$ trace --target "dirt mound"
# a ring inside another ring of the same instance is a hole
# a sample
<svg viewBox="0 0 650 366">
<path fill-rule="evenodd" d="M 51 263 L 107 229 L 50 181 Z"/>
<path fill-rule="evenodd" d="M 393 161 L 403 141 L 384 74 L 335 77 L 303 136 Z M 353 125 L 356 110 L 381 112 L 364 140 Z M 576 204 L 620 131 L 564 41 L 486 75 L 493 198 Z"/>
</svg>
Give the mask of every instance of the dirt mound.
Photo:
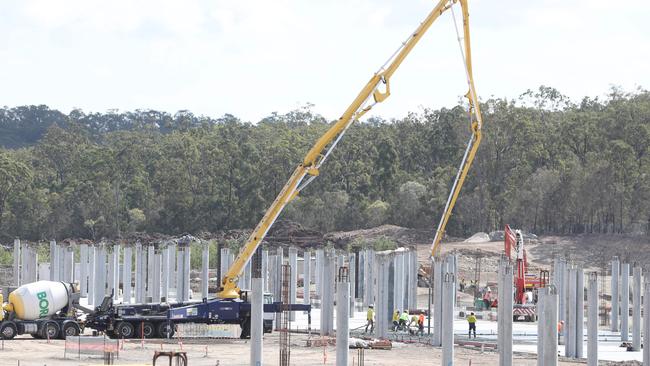
<svg viewBox="0 0 650 366">
<path fill-rule="evenodd" d="M 411 229 L 393 225 L 382 225 L 374 228 L 342 232 L 332 232 L 325 235 L 325 240 L 332 242 L 338 247 L 345 247 L 352 242 L 358 239 L 369 240 L 377 239 L 383 237 L 389 238 L 396 242 L 400 246 L 412 246 L 418 244 L 429 244 L 434 237 L 430 231 Z"/>
<path fill-rule="evenodd" d="M 322 233 L 318 231 L 304 227 L 299 223 L 287 220 L 281 220 L 276 222 L 270 230 L 265 239 L 266 244 L 271 247 L 282 246 L 295 246 L 303 248 L 322 248 L 325 243 Z"/>
<path fill-rule="evenodd" d="M 479 243 L 488 242 L 490 241 L 490 237 L 487 233 L 481 232 L 479 232 L 464 240 L 464 242 L 471 243 Z"/>
</svg>

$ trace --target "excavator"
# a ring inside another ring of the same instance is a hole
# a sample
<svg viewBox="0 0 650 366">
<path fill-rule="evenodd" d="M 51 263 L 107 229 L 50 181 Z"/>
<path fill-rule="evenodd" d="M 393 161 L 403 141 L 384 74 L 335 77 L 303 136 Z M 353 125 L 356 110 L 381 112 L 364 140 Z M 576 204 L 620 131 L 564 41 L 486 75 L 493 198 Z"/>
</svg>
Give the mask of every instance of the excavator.
<svg viewBox="0 0 650 366">
<path fill-rule="evenodd" d="M 201 303 L 169 309 L 167 316 L 167 328 L 176 323 L 211 323 L 215 322 L 228 323 L 240 323 L 243 329 L 242 336 L 247 336 L 250 325 L 250 304 L 246 298 L 246 292 L 240 289 L 237 283 L 246 265 L 251 259 L 269 230 L 286 206 L 318 176 L 321 168 L 352 124 L 368 112 L 377 104 L 387 99 L 391 93 L 390 84 L 391 77 L 438 17 L 449 10 L 452 12 L 469 91 L 465 95 L 468 101 L 468 116 L 471 135 L 436 234 L 432 249 L 432 256 L 437 249 L 459 193 L 476 153 L 481 140 L 482 120 L 472 74 L 468 4 L 467 0 L 439 0 L 425 19 L 372 76 L 337 121 L 318 139 L 292 174 L 245 243 L 233 263 L 223 277 L 216 299 L 206 299 Z M 454 12 L 455 4 L 460 4 L 462 19 L 462 37 Z M 264 312 L 278 312 L 282 305 L 275 302 L 271 304 L 265 304 Z M 290 304 L 290 309 L 298 311 L 310 311 L 309 305 Z"/>
</svg>

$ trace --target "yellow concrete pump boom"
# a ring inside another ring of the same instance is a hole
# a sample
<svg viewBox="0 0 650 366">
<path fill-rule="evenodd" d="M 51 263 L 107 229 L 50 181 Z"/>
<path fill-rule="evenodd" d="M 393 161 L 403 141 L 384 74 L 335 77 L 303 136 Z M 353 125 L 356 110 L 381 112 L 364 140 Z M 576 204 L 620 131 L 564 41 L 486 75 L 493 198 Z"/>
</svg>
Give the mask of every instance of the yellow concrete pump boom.
<svg viewBox="0 0 650 366">
<path fill-rule="evenodd" d="M 467 0 L 439 0 L 427 17 L 371 78 L 339 119 L 315 144 L 309 151 L 302 162 L 294 171 L 287 182 L 252 233 L 228 271 L 223 277 L 220 291 L 217 297 L 223 299 L 232 299 L 239 298 L 239 290 L 237 286 L 237 281 L 247 263 L 251 258 L 270 228 L 284 208 L 303 189 L 314 179 L 318 176 L 320 168 L 352 123 L 369 111 L 374 105 L 383 101 L 390 95 L 390 78 L 436 19 L 444 12 L 449 9 L 457 2 L 461 4 L 464 28 L 464 45 L 461 49 L 465 56 L 465 65 L 470 89 L 467 95 L 470 105 L 477 117 L 472 124 L 472 129 L 477 137 L 476 142 L 480 141 L 480 115 L 476 101 L 476 94 L 474 90 L 471 66 L 468 19 Z M 438 228 L 438 232 L 444 232 L 444 225 Z M 453 207 L 453 203 L 448 203 L 449 212 Z M 472 160 L 476 150 L 472 148 L 471 155 Z"/>
</svg>

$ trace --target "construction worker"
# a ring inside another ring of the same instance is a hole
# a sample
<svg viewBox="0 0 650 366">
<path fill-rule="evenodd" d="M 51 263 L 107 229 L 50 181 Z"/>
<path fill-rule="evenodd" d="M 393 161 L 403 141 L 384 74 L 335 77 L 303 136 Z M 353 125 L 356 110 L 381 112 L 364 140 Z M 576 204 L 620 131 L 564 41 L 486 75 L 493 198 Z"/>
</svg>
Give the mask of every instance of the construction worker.
<svg viewBox="0 0 650 366">
<path fill-rule="evenodd" d="M 476 322 L 477 320 L 475 315 L 474 312 L 471 312 L 467 319 L 469 326 L 469 336 L 467 337 L 471 338 L 472 330 L 474 333 L 474 337 L 476 340 Z"/>
<path fill-rule="evenodd" d="M 420 335 L 423 336 L 424 332 L 424 321 L 425 319 L 424 314 L 421 313 L 418 318 L 418 330 Z"/>
<path fill-rule="evenodd" d="M 392 318 L 393 324 L 393 331 L 397 331 L 397 330 L 399 326 L 400 311 L 397 308 L 394 313 Z"/>
<path fill-rule="evenodd" d="M 557 325 L 558 339 L 558 344 L 562 344 L 560 342 L 560 338 L 563 332 L 564 322 L 564 320 L 560 320 Z"/>
<path fill-rule="evenodd" d="M 466 286 L 465 280 L 463 277 L 460 282 L 459 288 L 461 293 L 462 292 L 463 292 Z"/>
<path fill-rule="evenodd" d="M 408 325 L 409 334 L 413 334 L 417 331 L 418 316 L 414 314 L 415 315 L 412 315 Z M 412 328 L 414 327 L 415 329 Z"/>
<path fill-rule="evenodd" d="M 406 329 L 407 324 L 409 320 L 409 315 L 407 310 L 404 310 L 400 316 L 399 317 L 399 328 L 403 330 Z"/>
<path fill-rule="evenodd" d="M 365 329 L 365 333 L 368 333 L 368 329 L 370 326 L 370 332 L 373 333 L 374 331 L 374 307 L 373 305 L 369 305 L 367 313 L 367 323 Z"/>
</svg>

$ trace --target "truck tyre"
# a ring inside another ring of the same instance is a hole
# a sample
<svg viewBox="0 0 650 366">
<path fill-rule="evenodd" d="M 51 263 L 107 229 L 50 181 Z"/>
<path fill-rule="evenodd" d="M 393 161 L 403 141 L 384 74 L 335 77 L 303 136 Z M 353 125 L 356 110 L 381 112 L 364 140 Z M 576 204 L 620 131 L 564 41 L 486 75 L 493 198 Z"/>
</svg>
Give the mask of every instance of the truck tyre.
<svg viewBox="0 0 650 366">
<path fill-rule="evenodd" d="M 12 339 L 16 336 L 17 332 L 17 328 L 14 322 L 10 321 L 5 321 L 7 322 L 3 322 L 0 326 L 0 334 L 2 338 L 8 340 Z"/>
<path fill-rule="evenodd" d="M 174 329 L 174 323 L 162 322 L 157 325 L 157 336 L 160 338 L 171 338 L 173 337 L 175 332 Z"/>
<path fill-rule="evenodd" d="M 128 322 L 122 321 L 115 326 L 115 332 L 118 338 L 133 338 L 135 334 L 135 329 L 134 325 Z"/>
<path fill-rule="evenodd" d="M 80 330 L 79 325 L 75 322 L 71 321 L 63 324 L 63 327 L 61 333 L 61 339 L 66 339 L 66 337 L 79 336 L 80 332 Z"/>
<path fill-rule="evenodd" d="M 138 338 L 152 338 L 155 336 L 156 330 L 154 326 L 151 322 L 145 322 L 141 323 L 138 323 L 136 327 L 136 333 Z"/>
<path fill-rule="evenodd" d="M 43 324 L 41 331 L 41 337 L 45 339 L 54 339 L 58 337 L 60 331 L 59 326 L 56 322 L 52 321 L 48 321 Z"/>
</svg>

